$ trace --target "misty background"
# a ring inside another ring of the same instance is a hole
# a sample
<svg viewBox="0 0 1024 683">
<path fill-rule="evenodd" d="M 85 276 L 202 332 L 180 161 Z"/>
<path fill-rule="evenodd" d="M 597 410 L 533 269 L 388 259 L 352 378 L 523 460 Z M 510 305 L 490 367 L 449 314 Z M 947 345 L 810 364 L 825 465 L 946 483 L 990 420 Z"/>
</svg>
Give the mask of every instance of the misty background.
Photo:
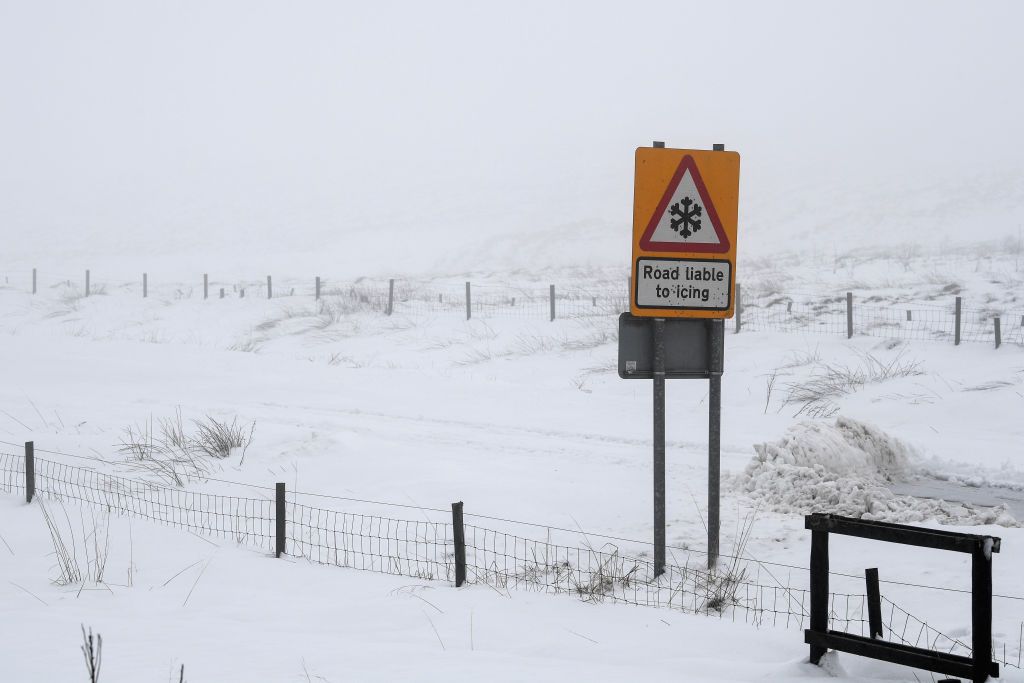
<svg viewBox="0 0 1024 683">
<path fill-rule="evenodd" d="M 709 148 L 719 141 L 742 155 L 739 259 L 770 257 L 780 250 L 820 254 L 910 244 L 939 249 L 958 243 L 1019 241 L 1024 217 L 1024 95 L 1021 90 L 1023 5 L 1016 2 L 563 2 L 475 3 L 205 2 L 0 2 L 0 267 L 98 268 L 124 275 L 141 272 L 329 273 L 339 277 L 629 264 L 634 148 L 662 139 L 671 147 Z"/>
</svg>

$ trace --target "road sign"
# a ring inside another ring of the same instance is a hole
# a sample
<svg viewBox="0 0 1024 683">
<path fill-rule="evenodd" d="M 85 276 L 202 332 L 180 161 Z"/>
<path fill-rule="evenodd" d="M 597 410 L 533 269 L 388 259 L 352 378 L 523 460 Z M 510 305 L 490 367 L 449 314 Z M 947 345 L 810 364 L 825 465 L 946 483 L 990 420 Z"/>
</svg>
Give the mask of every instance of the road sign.
<svg viewBox="0 0 1024 683">
<path fill-rule="evenodd" d="M 664 321 L 663 332 L 664 356 L 664 379 L 707 379 L 714 373 L 721 373 L 723 369 L 723 353 L 712 353 L 712 348 L 716 346 L 720 348 L 723 342 L 720 332 L 723 328 L 709 320 L 672 319 Z M 654 320 L 650 318 L 639 318 L 623 312 L 619 318 L 618 374 L 622 379 L 652 379 L 654 375 Z"/>
<path fill-rule="evenodd" d="M 633 229 L 631 313 L 638 317 L 729 318 L 733 317 L 738 208 L 739 154 L 735 152 L 671 149 L 660 147 L 644 147 L 636 149 Z"/>
</svg>

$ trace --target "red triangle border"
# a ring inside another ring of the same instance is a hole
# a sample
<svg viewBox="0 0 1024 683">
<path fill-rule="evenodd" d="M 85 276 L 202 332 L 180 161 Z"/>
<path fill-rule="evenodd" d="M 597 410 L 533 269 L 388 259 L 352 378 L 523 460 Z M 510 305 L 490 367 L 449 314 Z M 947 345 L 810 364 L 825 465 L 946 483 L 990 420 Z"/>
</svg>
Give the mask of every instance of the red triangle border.
<svg viewBox="0 0 1024 683">
<path fill-rule="evenodd" d="M 640 248 L 647 251 L 703 253 L 724 253 L 730 250 L 730 242 L 722 227 L 719 217 L 709 196 L 705 185 L 692 156 L 687 154 L 682 159 L 639 242 Z M 674 194 L 687 170 L 690 172 L 706 213 L 719 239 L 719 244 L 698 243 L 652 242 L 651 239 Z"/>
</svg>

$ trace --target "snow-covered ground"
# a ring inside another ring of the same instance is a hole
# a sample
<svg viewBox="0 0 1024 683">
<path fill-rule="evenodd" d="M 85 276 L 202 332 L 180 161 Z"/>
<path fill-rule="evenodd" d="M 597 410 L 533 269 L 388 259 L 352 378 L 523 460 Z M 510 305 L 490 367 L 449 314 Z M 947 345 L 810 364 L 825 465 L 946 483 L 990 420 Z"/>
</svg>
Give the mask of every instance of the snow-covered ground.
<svg viewBox="0 0 1024 683">
<path fill-rule="evenodd" d="M 325 278 L 325 301 L 313 301 L 311 275 L 280 273 L 268 302 L 261 276 L 212 281 L 210 300 L 202 300 L 201 277 L 151 277 L 149 299 L 131 276 L 93 275 L 89 298 L 76 275 L 53 276 L 41 268 L 39 294 L 31 294 L 24 263 L 0 274 L 0 451 L 20 454 L 20 443 L 34 439 L 40 459 L 168 484 L 121 450 L 128 434 L 180 414 L 185 427 L 207 417 L 256 425 L 251 446 L 221 461 L 208 460 L 184 485 L 189 490 L 270 500 L 274 483 L 284 481 L 300 502 L 334 510 L 420 522 L 444 522 L 448 504 L 464 500 L 468 523 L 540 541 L 559 528 L 559 544 L 608 548 L 645 560 L 651 531 L 650 383 L 616 376 L 616 322 L 626 278 L 615 267 L 427 275 L 398 282 L 394 315 L 384 315 L 379 297 L 387 282 Z M 161 680 L 184 663 L 187 680 L 523 680 L 622 680 L 686 673 L 687 680 L 784 680 L 847 675 L 855 680 L 915 680 L 910 670 L 839 654 L 823 670 L 809 665 L 800 628 L 746 623 L 741 610 L 710 616 L 475 585 L 456 591 L 449 582 L 317 566 L 295 557 L 273 560 L 266 549 L 114 516 L 109 523 L 109 554 L 104 581 L 57 585 L 54 550 L 38 505 L 24 506 L 13 494 L 2 498 L 3 643 L 16 680 L 64 680 L 81 675 L 80 623 L 104 635 L 104 681 Z M 908 248 L 893 259 L 862 252 L 747 262 L 739 277 L 748 292 L 752 329 L 727 333 L 723 401 L 723 553 L 742 554 L 750 582 L 806 590 L 809 535 L 802 527 L 805 512 L 826 511 L 994 534 L 1004 540 L 995 562 L 994 640 L 1000 660 L 1019 663 L 1024 609 L 1024 466 L 1024 349 L 1019 344 L 953 343 L 942 336 L 891 340 L 879 329 L 847 339 L 837 330 L 756 330 L 754 313 L 780 296 L 807 303 L 855 290 L 857 300 L 897 310 L 951 309 L 953 295 L 988 316 L 1019 311 L 1024 264 L 1009 243 L 1001 249 L 963 249 L 947 257 Z M 970 642 L 968 558 L 836 537 L 832 545 L 833 592 L 863 595 L 863 569 L 878 566 L 886 599 L 946 636 Z M 677 381 L 668 386 L 668 537 L 675 566 L 704 567 L 707 421 L 705 383 Z M 87 536 L 98 510 L 49 503 L 57 518 Z M 900 621 L 894 607 L 886 622 L 912 643 L 918 621 Z M 462 299 L 464 280 L 474 281 L 474 318 L 466 321 Z M 558 287 L 560 318 L 548 322 L 547 283 Z M 1024 680 L 1019 668 L 1003 667 L 1005 680 Z M 748 542 L 736 544 L 752 519 Z"/>
</svg>

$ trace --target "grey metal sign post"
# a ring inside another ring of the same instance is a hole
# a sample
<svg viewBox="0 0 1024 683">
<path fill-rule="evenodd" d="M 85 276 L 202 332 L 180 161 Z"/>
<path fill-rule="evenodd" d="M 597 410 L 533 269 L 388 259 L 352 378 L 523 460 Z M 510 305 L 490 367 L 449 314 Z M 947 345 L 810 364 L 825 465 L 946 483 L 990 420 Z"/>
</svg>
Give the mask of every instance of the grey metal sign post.
<svg viewBox="0 0 1024 683">
<path fill-rule="evenodd" d="M 721 378 L 724 367 L 724 321 L 720 319 L 683 319 L 641 318 L 623 312 L 619 318 L 619 339 L 618 372 L 622 379 L 653 379 L 654 533 L 654 567 L 656 576 L 664 572 L 666 552 L 665 379 L 708 379 L 710 383 L 709 399 L 708 482 L 708 566 L 713 567 L 717 562 L 719 551 L 720 505 L 719 501 L 721 408 Z"/>
</svg>

